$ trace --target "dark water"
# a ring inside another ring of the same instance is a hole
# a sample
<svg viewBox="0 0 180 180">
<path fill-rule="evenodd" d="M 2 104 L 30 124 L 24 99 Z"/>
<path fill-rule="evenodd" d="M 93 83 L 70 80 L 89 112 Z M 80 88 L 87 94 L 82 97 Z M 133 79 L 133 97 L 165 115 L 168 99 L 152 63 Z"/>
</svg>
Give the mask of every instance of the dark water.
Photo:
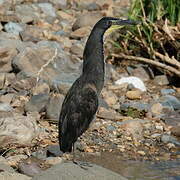
<svg viewBox="0 0 180 180">
<path fill-rule="evenodd" d="M 180 180 L 180 160 L 168 161 L 155 162 L 145 161 L 144 162 L 140 161 L 122 160 L 122 158 L 118 155 L 113 153 L 105 152 L 104 152 L 100 154 L 102 155 L 97 156 L 93 155 L 89 155 L 85 154 L 80 158 L 81 160 L 91 162 L 102 166 L 106 168 L 116 172 L 129 179 L 130 180 Z"/>
</svg>

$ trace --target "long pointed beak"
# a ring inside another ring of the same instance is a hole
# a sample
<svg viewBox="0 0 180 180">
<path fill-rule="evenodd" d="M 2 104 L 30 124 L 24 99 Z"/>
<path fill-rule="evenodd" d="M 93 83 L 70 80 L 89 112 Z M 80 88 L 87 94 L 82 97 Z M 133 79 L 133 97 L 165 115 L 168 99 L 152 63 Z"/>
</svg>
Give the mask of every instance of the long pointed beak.
<svg viewBox="0 0 180 180">
<path fill-rule="evenodd" d="M 124 20 L 118 19 L 120 20 L 112 20 L 112 25 L 136 25 L 140 23 L 138 21 L 128 20 Z"/>
</svg>

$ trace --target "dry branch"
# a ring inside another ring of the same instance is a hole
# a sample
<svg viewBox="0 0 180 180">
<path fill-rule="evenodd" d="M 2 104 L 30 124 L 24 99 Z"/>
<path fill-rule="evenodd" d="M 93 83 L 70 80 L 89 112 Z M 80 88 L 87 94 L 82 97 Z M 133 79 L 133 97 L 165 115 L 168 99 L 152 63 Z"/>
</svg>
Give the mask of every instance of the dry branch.
<svg viewBox="0 0 180 180">
<path fill-rule="evenodd" d="M 113 57 L 119 58 L 123 58 L 129 60 L 139 61 L 154 65 L 161 68 L 166 70 L 170 72 L 175 74 L 180 77 L 180 70 L 178 70 L 170 66 L 163 64 L 159 62 L 157 62 L 151 59 L 141 57 L 131 56 L 120 53 L 121 54 L 112 54 Z"/>
<path fill-rule="evenodd" d="M 171 58 L 167 56 L 165 56 L 158 52 L 154 51 L 153 53 L 162 60 L 166 62 L 179 68 L 180 70 L 180 64 L 175 58 Z"/>
</svg>

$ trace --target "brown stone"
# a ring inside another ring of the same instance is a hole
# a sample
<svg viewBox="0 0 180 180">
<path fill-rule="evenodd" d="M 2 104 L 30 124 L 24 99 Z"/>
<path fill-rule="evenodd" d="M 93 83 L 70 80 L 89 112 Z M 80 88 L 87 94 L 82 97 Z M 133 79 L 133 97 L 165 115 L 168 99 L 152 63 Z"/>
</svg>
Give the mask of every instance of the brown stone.
<svg viewBox="0 0 180 180">
<path fill-rule="evenodd" d="M 87 27 L 83 27 L 76 30 L 71 33 L 71 37 L 75 39 L 86 37 L 90 34 L 90 27 L 86 26 Z"/>
<path fill-rule="evenodd" d="M 127 98 L 132 100 L 137 99 L 141 99 L 141 94 L 143 93 L 139 90 L 131 90 L 133 91 L 128 91 L 126 94 L 126 96 Z"/>
<path fill-rule="evenodd" d="M 151 112 L 155 114 L 161 114 L 163 109 L 163 107 L 160 103 L 156 103 L 154 104 L 153 104 L 151 108 Z"/>
<path fill-rule="evenodd" d="M 17 55 L 17 50 L 15 48 L 1 47 L 0 48 L 0 72 L 8 72 L 12 71 L 12 69 L 11 62 L 13 58 Z"/>
<path fill-rule="evenodd" d="M 171 128 L 171 130 L 172 134 L 178 137 L 180 137 L 180 126 L 175 126 Z"/>
</svg>

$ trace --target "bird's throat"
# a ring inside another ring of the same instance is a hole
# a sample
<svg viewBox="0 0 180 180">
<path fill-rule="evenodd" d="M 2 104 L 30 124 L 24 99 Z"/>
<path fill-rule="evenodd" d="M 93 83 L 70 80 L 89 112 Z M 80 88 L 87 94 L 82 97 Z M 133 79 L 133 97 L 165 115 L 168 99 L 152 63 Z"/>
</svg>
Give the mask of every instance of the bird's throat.
<svg viewBox="0 0 180 180">
<path fill-rule="evenodd" d="M 105 65 L 104 61 L 103 42 L 103 36 L 105 31 L 104 31 L 100 29 L 94 29 L 91 33 L 88 39 L 84 50 L 83 59 L 83 75 L 85 75 L 87 80 L 88 80 L 92 83 L 94 83 L 99 93 L 102 89 L 104 84 Z"/>
</svg>

